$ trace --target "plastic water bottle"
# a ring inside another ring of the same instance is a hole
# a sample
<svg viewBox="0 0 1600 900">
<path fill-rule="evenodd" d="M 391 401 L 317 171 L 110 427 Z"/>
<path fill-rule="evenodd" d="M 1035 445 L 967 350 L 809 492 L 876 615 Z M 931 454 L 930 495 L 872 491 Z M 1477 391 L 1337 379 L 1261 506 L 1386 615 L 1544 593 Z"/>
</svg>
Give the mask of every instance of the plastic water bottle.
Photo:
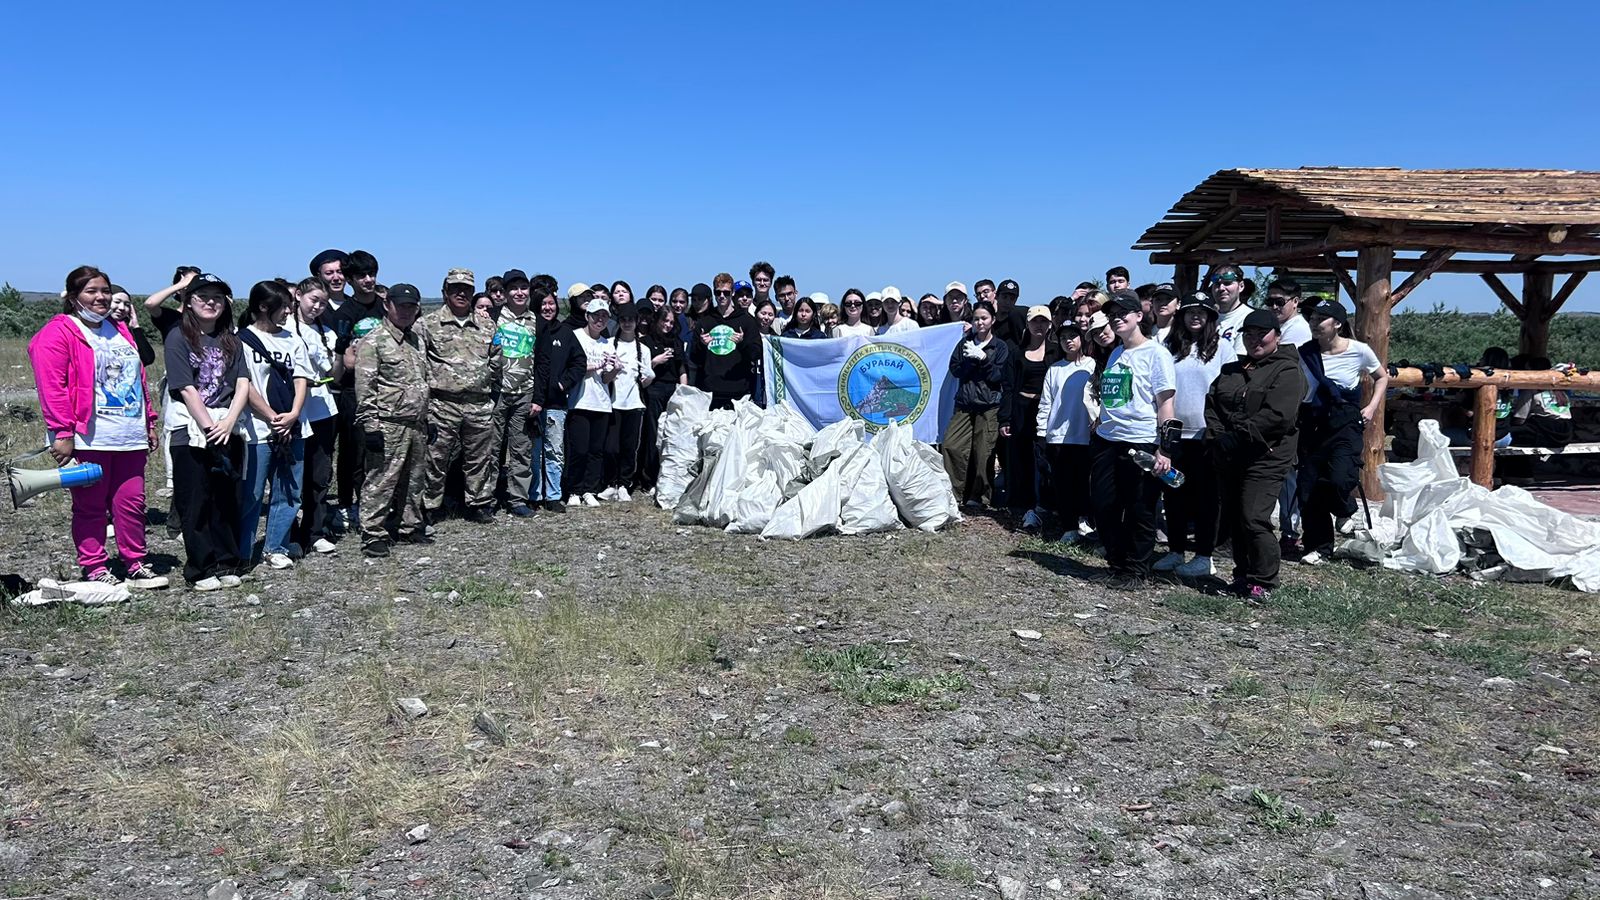
<svg viewBox="0 0 1600 900">
<path fill-rule="evenodd" d="M 1154 466 L 1155 458 L 1152 454 L 1135 448 L 1130 448 L 1128 452 L 1130 456 L 1138 466 L 1147 472 L 1151 472 Z M 1185 481 L 1185 477 L 1178 469 L 1170 468 L 1166 473 L 1155 477 L 1168 486 L 1174 488 L 1181 487 Z"/>
</svg>

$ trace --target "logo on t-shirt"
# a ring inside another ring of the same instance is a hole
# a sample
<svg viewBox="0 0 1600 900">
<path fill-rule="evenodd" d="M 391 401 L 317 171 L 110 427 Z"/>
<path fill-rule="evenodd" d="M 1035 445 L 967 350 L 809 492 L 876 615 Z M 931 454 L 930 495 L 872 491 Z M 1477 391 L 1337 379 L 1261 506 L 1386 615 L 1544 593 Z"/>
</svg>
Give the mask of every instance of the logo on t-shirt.
<svg viewBox="0 0 1600 900">
<path fill-rule="evenodd" d="M 708 332 L 711 338 L 708 348 L 711 353 L 718 356 L 727 355 L 735 351 L 736 343 L 734 339 L 735 330 L 726 325 L 717 325 Z"/>
<path fill-rule="evenodd" d="M 499 323 L 494 336 L 494 344 L 501 347 L 502 355 L 509 359 L 527 358 L 533 354 L 535 338 L 532 330 L 517 322 L 509 319 Z"/>
<path fill-rule="evenodd" d="M 1132 398 L 1133 372 L 1124 366 L 1120 365 L 1102 375 L 1100 388 L 1100 397 L 1102 405 L 1107 408 L 1119 408 L 1128 404 Z"/>
</svg>

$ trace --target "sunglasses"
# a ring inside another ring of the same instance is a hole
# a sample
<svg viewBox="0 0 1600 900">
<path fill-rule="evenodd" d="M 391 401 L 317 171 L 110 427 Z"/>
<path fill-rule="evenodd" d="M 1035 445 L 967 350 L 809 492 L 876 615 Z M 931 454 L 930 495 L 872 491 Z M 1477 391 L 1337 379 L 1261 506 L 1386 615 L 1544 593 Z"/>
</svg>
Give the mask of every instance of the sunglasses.
<svg viewBox="0 0 1600 900">
<path fill-rule="evenodd" d="M 1267 299 L 1267 305 L 1274 307 L 1279 307 L 1287 305 L 1289 302 L 1293 302 L 1291 298 L 1280 296 L 1272 296 Z"/>
<path fill-rule="evenodd" d="M 861 307 L 865 304 L 861 301 L 848 301 L 843 304 L 843 306 L 852 308 L 857 307 Z"/>
<path fill-rule="evenodd" d="M 715 296 L 720 297 L 733 297 L 733 291 L 714 291 Z"/>
<path fill-rule="evenodd" d="M 192 296 L 192 302 L 213 306 L 222 305 L 226 303 L 226 298 L 209 295 Z"/>
<path fill-rule="evenodd" d="M 1212 278 L 1212 283 L 1231 284 L 1242 281 L 1242 277 L 1234 273 L 1229 272 L 1217 275 Z"/>
</svg>

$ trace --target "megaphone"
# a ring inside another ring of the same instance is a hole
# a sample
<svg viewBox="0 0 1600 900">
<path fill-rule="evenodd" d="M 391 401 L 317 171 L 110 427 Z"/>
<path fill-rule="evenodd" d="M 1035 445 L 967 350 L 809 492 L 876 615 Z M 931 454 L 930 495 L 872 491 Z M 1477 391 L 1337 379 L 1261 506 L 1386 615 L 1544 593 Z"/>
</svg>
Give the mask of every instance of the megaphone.
<svg viewBox="0 0 1600 900">
<path fill-rule="evenodd" d="M 8 478 L 14 510 L 18 508 L 39 494 L 53 490 L 88 486 L 98 482 L 103 475 L 102 467 L 93 463 L 81 463 L 63 468 L 41 469 L 19 468 L 17 464 L 37 457 L 47 452 L 48 447 L 17 458 L 8 465 Z"/>
</svg>

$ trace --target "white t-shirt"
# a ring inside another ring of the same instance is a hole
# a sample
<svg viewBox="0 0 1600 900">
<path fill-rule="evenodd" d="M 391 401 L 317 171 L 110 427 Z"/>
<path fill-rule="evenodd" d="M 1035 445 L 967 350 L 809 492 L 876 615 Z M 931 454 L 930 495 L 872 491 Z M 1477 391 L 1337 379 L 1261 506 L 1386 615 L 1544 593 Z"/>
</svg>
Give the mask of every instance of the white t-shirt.
<svg viewBox="0 0 1600 900">
<path fill-rule="evenodd" d="M 319 324 L 297 323 L 292 332 L 303 344 L 313 377 L 302 409 L 301 420 L 309 424 L 337 415 L 336 403 L 329 385 L 334 363 L 334 352 L 331 348 L 336 346 L 336 337 L 332 329 Z"/>
<path fill-rule="evenodd" d="M 1231 342 L 1234 356 L 1244 355 L 1245 351 L 1242 340 L 1243 322 L 1254 309 L 1242 302 L 1228 313 L 1219 315 L 1217 326 L 1219 337 L 1219 352 L 1225 352 L 1224 348 Z"/>
<path fill-rule="evenodd" d="M 639 380 L 642 372 L 647 375 L 654 374 L 650 364 L 651 350 L 638 340 L 624 342 L 613 338 L 612 343 L 613 351 L 619 357 L 621 368 L 612 383 L 612 409 L 616 411 L 643 409 L 645 405 Z"/>
<path fill-rule="evenodd" d="M 240 349 L 244 356 L 245 367 L 251 382 L 263 398 L 267 398 L 269 378 L 274 360 L 291 373 L 292 379 L 314 380 L 315 376 L 308 358 L 304 342 L 289 331 L 281 329 L 273 333 L 265 333 L 250 325 L 248 331 L 270 354 L 271 359 L 264 357 L 241 336 Z M 258 416 L 247 403 L 250 421 L 246 429 L 249 443 L 263 443 L 272 437 L 270 423 Z M 311 430 L 309 421 L 302 415 L 298 421 L 301 436 L 309 434 Z"/>
<path fill-rule="evenodd" d="M 829 336 L 835 338 L 859 335 L 865 337 L 871 337 L 874 333 L 873 326 L 862 320 L 855 325 L 851 325 L 841 322 L 835 326 Z"/>
<path fill-rule="evenodd" d="M 586 327 L 576 330 L 576 336 L 586 356 L 587 364 L 591 368 L 572 395 L 571 409 L 610 413 L 612 409 L 610 386 L 606 383 L 599 365 L 607 353 L 613 352 L 612 340 L 608 337 L 593 338 Z"/>
<path fill-rule="evenodd" d="M 902 316 L 892 324 L 888 324 L 878 327 L 876 334 L 881 336 L 886 335 L 895 334 L 917 330 L 920 326 L 912 319 Z"/>
<path fill-rule="evenodd" d="M 1379 371 L 1381 364 L 1375 354 L 1368 345 L 1358 340 L 1348 339 L 1348 345 L 1342 352 L 1322 354 L 1324 372 L 1327 378 L 1335 384 L 1346 389 L 1354 389 L 1359 385 L 1361 376 Z M 1315 382 L 1309 370 L 1301 363 L 1307 383 L 1307 391 L 1303 400 L 1308 403 L 1315 395 Z"/>
<path fill-rule="evenodd" d="M 1314 339 L 1309 325 L 1303 316 L 1298 313 L 1280 325 L 1280 343 L 1287 343 L 1297 348 Z"/>
<path fill-rule="evenodd" d="M 1098 408 L 1091 408 L 1092 397 L 1087 392 L 1092 381 L 1096 365 L 1093 359 L 1087 355 L 1074 362 L 1063 359 L 1055 363 L 1047 370 L 1036 420 L 1037 433 L 1049 444 L 1085 445 L 1089 443 L 1090 430 Z"/>
<path fill-rule="evenodd" d="M 1157 342 L 1165 345 L 1173 327 L 1173 323 L 1169 322 L 1166 326 L 1162 326 L 1158 327 L 1153 339 Z"/>
<path fill-rule="evenodd" d="M 1174 402 L 1175 415 L 1183 424 L 1181 436 L 1186 439 L 1196 439 L 1202 436 L 1205 430 L 1205 402 L 1211 383 L 1217 378 L 1224 364 L 1230 360 L 1226 345 L 1219 340 L 1218 348 L 1209 361 L 1202 361 L 1195 347 L 1187 354 L 1173 363 L 1177 386 Z"/>
<path fill-rule="evenodd" d="M 93 352 L 95 373 L 94 398 L 94 413 L 88 425 L 88 433 L 74 435 L 75 449 L 102 451 L 127 451 L 148 449 L 143 386 L 141 382 L 141 364 L 136 346 L 125 339 L 109 319 L 91 327 L 78 316 L 73 316 Z"/>
<path fill-rule="evenodd" d="M 1102 408 L 1097 434 L 1109 441 L 1136 443 L 1155 443 L 1157 436 L 1156 394 L 1176 389 L 1175 367 L 1171 354 L 1165 347 L 1152 340 L 1147 340 L 1136 348 L 1128 349 L 1120 345 L 1112 351 L 1101 379 L 1100 401 Z"/>
</svg>

